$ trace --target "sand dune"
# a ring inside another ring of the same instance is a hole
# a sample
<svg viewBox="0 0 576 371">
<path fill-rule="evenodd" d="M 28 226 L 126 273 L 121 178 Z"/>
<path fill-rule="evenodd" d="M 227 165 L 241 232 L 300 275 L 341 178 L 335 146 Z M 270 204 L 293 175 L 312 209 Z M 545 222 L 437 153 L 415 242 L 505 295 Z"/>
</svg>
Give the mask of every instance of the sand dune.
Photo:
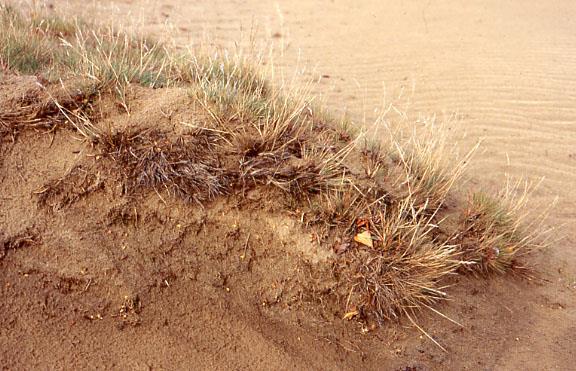
<svg viewBox="0 0 576 371">
<path fill-rule="evenodd" d="M 369 119 L 376 117 L 384 99 L 395 102 L 413 118 L 419 114 L 458 117 L 449 124 L 464 151 L 481 138 L 485 140 L 470 169 L 469 176 L 473 184 L 491 189 L 502 185 L 505 174 L 534 180 L 545 179 L 531 201 L 533 208 L 543 208 L 559 198 L 550 220 L 551 225 L 564 224 L 564 237 L 549 250 L 533 258 L 547 281 L 535 284 L 498 279 L 484 284 L 473 283 L 454 292 L 455 301 L 442 310 L 466 326 L 460 333 L 433 318 L 424 319 L 425 327 L 448 346 L 450 353 L 446 355 L 432 350 L 415 330 L 385 329 L 378 338 L 354 340 L 357 347 L 369 346 L 364 357 L 358 357 L 335 343 L 322 343 L 325 364 L 315 359 L 311 350 L 297 344 L 301 332 L 291 328 L 276 327 L 291 337 L 284 338 L 263 328 L 274 324 L 249 325 L 240 314 L 237 322 L 226 323 L 227 329 L 253 357 L 236 356 L 225 351 L 224 361 L 217 358 L 212 342 L 197 356 L 203 367 L 227 366 L 277 368 L 354 368 L 375 367 L 381 362 L 390 365 L 414 365 L 442 369 L 569 369 L 573 367 L 571 353 L 576 345 L 576 249 L 576 89 L 576 3 L 569 0 L 548 1 L 384 1 L 376 0 L 346 1 L 305 1 L 229 0 L 217 1 L 152 0 L 98 1 L 86 7 L 84 1 L 52 1 L 54 8 L 76 14 L 96 14 L 123 23 L 130 22 L 147 32 L 164 35 L 168 23 L 177 43 L 184 46 L 208 33 L 216 43 L 228 44 L 258 26 L 258 36 L 276 45 L 278 63 L 289 71 L 307 65 L 315 68 L 301 79 L 321 79 L 314 91 L 325 96 L 330 106 Z M 241 340 L 247 325 L 256 344 L 243 344 Z M 405 331 L 393 342 L 388 334 Z M 351 340 L 354 330 L 341 330 Z M 263 363 L 250 363 L 265 358 Z"/>
</svg>

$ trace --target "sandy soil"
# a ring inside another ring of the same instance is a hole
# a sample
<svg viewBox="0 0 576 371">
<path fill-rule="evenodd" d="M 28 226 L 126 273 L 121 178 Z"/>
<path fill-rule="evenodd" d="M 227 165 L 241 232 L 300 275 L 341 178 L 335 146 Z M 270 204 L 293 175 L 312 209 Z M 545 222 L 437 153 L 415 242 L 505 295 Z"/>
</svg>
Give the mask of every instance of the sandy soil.
<svg viewBox="0 0 576 371">
<path fill-rule="evenodd" d="M 277 318 L 276 312 L 255 312 L 241 293 L 230 297 L 213 288 L 222 284 L 202 285 L 220 278 L 208 277 L 163 291 L 162 281 L 147 292 L 143 324 L 120 331 L 105 321 L 72 326 L 73 314 L 49 316 L 63 308 L 49 308 L 65 301 L 43 297 L 42 290 L 52 279 L 30 274 L 30 291 L 20 293 L 19 309 L 30 314 L 30 323 L 14 322 L 11 334 L 2 334 L 2 364 L 17 369 L 18 360 L 33 359 L 37 367 L 82 365 L 87 367 L 174 368 L 195 366 L 199 368 L 322 369 L 350 368 L 391 369 L 418 367 L 425 369 L 571 369 L 576 337 L 576 226 L 576 94 L 575 3 L 571 1 L 469 1 L 465 3 L 447 0 L 407 2 L 377 1 L 232 1 L 100 1 L 92 3 L 54 0 L 55 9 L 136 24 L 148 32 L 164 35 L 168 23 L 178 44 L 185 45 L 207 33 L 218 43 L 227 44 L 258 24 L 262 34 L 278 47 L 277 61 L 288 69 L 309 64 L 316 67 L 302 79 L 321 79 L 315 90 L 323 93 L 331 106 L 370 118 L 376 116 L 384 98 L 414 118 L 419 114 L 458 117 L 450 123 L 464 150 L 483 137 L 483 151 L 476 156 L 470 172 L 472 184 L 494 190 L 503 185 L 504 174 L 545 180 L 530 204 L 537 209 L 560 197 L 549 224 L 563 225 L 564 238 L 547 251 L 533 257 L 546 281 L 533 284 L 506 278 L 462 284 L 452 290 L 453 301 L 441 307 L 443 312 L 466 326 L 463 330 L 431 316 L 423 316 L 422 325 L 450 350 L 445 355 L 408 326 L 390 326 L 374 334 L 362 335 L 356 326 L 340 322 L 312 324 L 301 318 Z M 8 257 L 23 264 L 34 257 L 14 254 Z M 73 284 L 84 288 L 86 283 L 65 283 L 62 296 Z M 71 151 L 76 147 L 73 141 L 61 147 Z M 2 281 L 3 296 L 11 293 Z M 83 303 L 94 309 L 100 303 Z M 54 164 L 61 169 L 68 164 Z"/>
</svg>

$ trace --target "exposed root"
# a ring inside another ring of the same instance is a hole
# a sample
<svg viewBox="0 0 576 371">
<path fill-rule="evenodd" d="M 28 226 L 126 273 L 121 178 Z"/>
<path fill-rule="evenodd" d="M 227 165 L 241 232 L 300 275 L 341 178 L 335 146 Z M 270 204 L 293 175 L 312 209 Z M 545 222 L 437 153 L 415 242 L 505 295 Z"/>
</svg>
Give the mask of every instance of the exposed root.
<svg viewBox="0 0 576 371">
<path fill-rule="evenodd" d="M 30 229 L 26 229 L 26 230 L 13 236 L 7 237 L 5 239 L 0 231 L 0 262 L 4 259 L 7 254 L 9 250 L 14 250 L 31 246 L 35 244 L 39 243 L 39 237 L 37 233 Z"/>
<path fill-rule="evenodd" d="M 59 179 L 53 180 L 47 183 L 41 190 L 37 191 L 39 203 L 45 206 L 49 206 L 53 211 L 57 211 L 76 202 L 87 195 L 104 187 L 104 182 L 100 173 L 89 170 L 80 165 L 75 165 L 69 172 Z"/>
</svg>

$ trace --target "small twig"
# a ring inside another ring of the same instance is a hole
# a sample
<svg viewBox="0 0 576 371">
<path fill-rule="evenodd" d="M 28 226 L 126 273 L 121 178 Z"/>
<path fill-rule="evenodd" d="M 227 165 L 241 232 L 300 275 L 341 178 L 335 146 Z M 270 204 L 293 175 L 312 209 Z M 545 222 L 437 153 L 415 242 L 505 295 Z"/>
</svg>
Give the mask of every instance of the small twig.
<svg viewBox="0 0 576 371">
<path fill-rule="evenodd" d="M 88 290 L 92 283 L 92 278 L 90 278 L 87 284 L 82 292 L 86 292 Z"/>
<path fill-rule="evenodd" d="M 317 340 L 321 339 L 328 342 L 329 343 L 338 346 L 347 351 L 355 353 L 358 353 L 358 350 L 351 349 L 345 346 L 340 342 L 335 340 L 332 340 L 327 337 L 322 337 L 317 339 L 315 340 Z"/>
<path fill-rule="evenodd" d="M 246 256 L 246 254 L 250 238 L 251 234 L 252 233 L 248 233 L 248 235 L 246 241 L 244 245 L 244 251 L 242 255 L 241 254 L 241 259 L 244 259 Z"/>
<path fill-rule="evenodd" d="M 463 328 L 464 328 L 464 326 L 456 321 L 447 316 L 435 309 L 423 303 L 423 305 L 435 313 L 447 320 Z"/>
<path fill-rule="evenodd" d="M 436 345 L 446 353 L 448 353 L 448 351 L 441 345 L 430 335 L 412 319 L 413 318 L 409 315 L 407 310 L 404 310 L 404 312 L 407 317 L 414 326 L 422 333 L 428 338 Z"/>
</svg>

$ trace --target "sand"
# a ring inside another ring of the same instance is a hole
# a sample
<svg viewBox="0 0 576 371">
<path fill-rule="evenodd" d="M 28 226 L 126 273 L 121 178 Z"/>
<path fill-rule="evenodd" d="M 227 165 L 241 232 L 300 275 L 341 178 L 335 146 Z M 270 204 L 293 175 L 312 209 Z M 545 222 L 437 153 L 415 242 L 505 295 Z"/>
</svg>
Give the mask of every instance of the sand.
<svg viewBox="0 0 576 371">
<path fill-rule="evenodd" d="M 86 341 L 81 334 L 59 330 L 33 341 L 23 341 L 22 349 L 12 348 L 14 359 L 34 359 L 38 367 L 83 365 L 91 366 L 171 369 L 181 367 L 215 368 L 298 369 L 396 369 L 415 366 L 424 369 L 570 369 L 576 340 L 576 253 L 573 248 L 576 241 L 576 94 L 575 3 L 571 1 L 429 1 L 399 2 L 370 0 L 354 1 L 231 1 L 97 1 L 88 6 L 79 1 L 53 1 L 55 9 L 77 14 L 97 14 L 100 18 L 133 25 L 152 34 L 165 35 L 167 23 L 177 44 L 184 46 L 207 34 L 218 44 L 245 37 L 256 24 L 257 34 L 276 46 L 276 61 L 288 71 L 311 65 L 300 81 L 320 80 L 314 91 L 322 93 L 330 106 L 370 120 L 390 102 L 413 119 L 421 115 L 436 115 L 440 118 L 456 117 L 449 125 L 463 152 L 483 138 L 482 150 L 476 155 L 468 173 L 474 187 L 496 190 L 504 184 L 505 175 L 524 176 L 534 181 L 545 178 L 529 205 L 539 209 L 559 199 L 548 224 L 562 225 L 560 242 L 532 258 L 546 281 L 529 283 L 508 278 L 466 283 L 451 290 L 453 300 L 440 309 L 465 326 L 462 330 L 429 313 L 420 323 L 450 351 L 445 355 L 406 323 L 402 326 L 392 325 L 375 334 L 361 335 L 359 328 L 347 323 L 324 323 L 316 327 L 290 319 L 278 319 L 269 313 L 258 316 L 245 307 L 240 296 L 229 302 L 219 297 L 199 300 L 200 315 L 182 309 L 176 328 L 143 326 L 119 333 L 108 329 Z M 15 347 L 19 338 L 35 336 L 33 324 L 5 344 Z M 183 308 L 190 308 L 195 295 L 189 292 L 181 298 Z M 182 290 L 161 297 L 179 303 Z"/>
</svg>

